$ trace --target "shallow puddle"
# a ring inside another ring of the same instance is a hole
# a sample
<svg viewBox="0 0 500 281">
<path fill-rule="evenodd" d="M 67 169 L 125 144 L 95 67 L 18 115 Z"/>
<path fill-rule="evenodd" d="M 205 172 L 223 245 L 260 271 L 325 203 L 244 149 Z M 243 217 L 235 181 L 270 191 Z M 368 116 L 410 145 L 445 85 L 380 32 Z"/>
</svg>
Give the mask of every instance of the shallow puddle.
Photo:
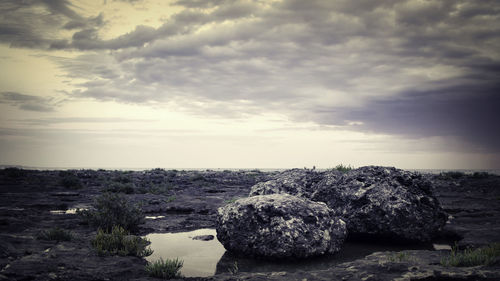
<svg viewBox="0 0 500 281">
<path fill-rule="evenodd" d="M 151 247 L 155 252 L 145 260 L 152 261 L 158 260 L 161 256 L 164 259 L 171 258 L 179 258 L 185 262 L 181 270 L 182 274 L 187 277 L 205 277 L 215 275 L 217 264 L 225 252 L 224 248 L 217 239 L 215 229 L 200 229 L 195 231 L 176 233 L 155 233 L 144 236 L 151 241 Z M 201 235 L 213 235 L 215 239 L 208 241 L 194 240 L 191 238 Z"/>
<path fill-rule="evenodd" d="M 433 244 L 433 249 L 436 250 L 450 250 L 450 251 L 452 250 L 452 246 L 447 244 Z"/>
<path fill-rule="evenodd" d="M 334 255 L 329 255 L 325 256 L 294 261 L 276 261 L 264 260 L 235 256 L 229 252 L 226 252 L 221 243 L 216 239 L 216 229 L 200 229 L 195 231 L 176 233 L 155 233 L 144 236 L 151 241 L 151 247 L 155 252 L 145 260 L 154 261 L 160 258 L 166 259 L 178 258 L 184 261 L 184 265 L 180 272 L 187 277 L 204 277 L 227 272 L 237 266 L 239 272 L 262 272 L 281 271 L 294 272 L 300 270 L 306 271 L 326 269 L 334 265 L 362 258 L 372 253 L 382 251 L 397 251 L 422 249 L 433 250 L 433 244 L 423 245 L 398 245 L 346 242 L 340 252 Z M 194 240 L 191 238 L 201 235 L 213 235 L 215 239 L 208 241 Z"/>
<path fill-rule="evenodd" d="M 149 219 L 153 220 L 165 218 L 165 216 L 145 216 L 145 219 Z"/>
<path fill-rule="evenodd" d="M 81 206 L 83 207 L 68 208 L 70 209 L 60 210 L 50 210 L 50 213 L 53 214 L 57 215 L 66 214 L 76 214 L 78 210 L 88 210 L 88 207 L 86 206 Z"/>
</svg>

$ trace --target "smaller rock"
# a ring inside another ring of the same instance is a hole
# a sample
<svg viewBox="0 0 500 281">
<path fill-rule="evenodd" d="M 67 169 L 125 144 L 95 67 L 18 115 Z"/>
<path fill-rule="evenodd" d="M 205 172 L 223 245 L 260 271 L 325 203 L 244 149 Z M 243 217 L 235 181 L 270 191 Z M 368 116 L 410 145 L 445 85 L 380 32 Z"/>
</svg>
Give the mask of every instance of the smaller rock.
<svg viewBox="0 0 500 281">
<path fill-rule="evenodd" d="M 333 212 L 325 203 L 312 201 L 287 194 L 273 194 L 269 195 L 259 195 L 241 199 L 218 209 L 216 224 L 217 238 L 224 246 L 228 250 L 238 254 L 270 258 L 303 258 L 337 252 L 343 243 L 347 233 L 345 222 L 335 216 Z"/>
<path fill-rule="evenodd" d="M 210 241 L 214 239 L 214 235 L 201 235 L 193 237 L 192 236 L 192 240 L 193 240 Z"/>
</svg>

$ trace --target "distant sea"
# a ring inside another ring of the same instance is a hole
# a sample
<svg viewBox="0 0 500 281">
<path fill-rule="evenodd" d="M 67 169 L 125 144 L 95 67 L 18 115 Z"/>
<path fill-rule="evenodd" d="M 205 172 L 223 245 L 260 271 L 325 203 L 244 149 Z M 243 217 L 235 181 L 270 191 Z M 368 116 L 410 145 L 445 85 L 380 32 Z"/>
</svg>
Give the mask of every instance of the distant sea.
<svg viewBox="0 0 500 281">
<path fill-rule="evenodd" d="M 102 168 L 98 167 L 35 167 L 31 166 L 11 165 L 0 165 L 0 169 L 12 167 L 24 169 L 35 170 L 70 170 L 77 169 L 75 170 L 86 169 L 96 170 L 101 169 L 107 170 L 136 171 L 141 171 L 154 169 L 154 167 L 146 168 L 115 167 L 106 167 Z M 492 174 L 500 175 L 500 169 L 405 169 L 403 170 L 413 171 L 421 173 L 432 174 L 439 174 L 445 172 L 461 172 L 467 174 L 472 174 L 475 172 L 486 172 Z M 222 171 L 226 170 L 233 171 L 238 171 L 242 170 L 244 171 L 259 170 L 264 172 L 281 171 L 287 170 L 289 168 L 161 168 L 167 170 L 174 170 L 201 171 L 211 170 L 212 171 Z M 328 169 L 318 168 L 317 171 L 323 171 Z M 305 168 L 311 168 L 310 166 Z"/>
</svg>

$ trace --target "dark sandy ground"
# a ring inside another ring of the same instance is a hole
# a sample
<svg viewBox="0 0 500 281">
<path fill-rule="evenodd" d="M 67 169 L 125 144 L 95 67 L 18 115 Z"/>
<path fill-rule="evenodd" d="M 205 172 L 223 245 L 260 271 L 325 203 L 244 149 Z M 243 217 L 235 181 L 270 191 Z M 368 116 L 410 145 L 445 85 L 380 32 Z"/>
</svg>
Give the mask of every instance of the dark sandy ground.
<svg viewBox="0 0 500 281">
<path fill-rule="evenodd" d="M 90 241 L 96 234 L 95 230 L 83 224 L 79 216 L 72 214 L 55 214 L 50 211 L 89 207 L 100 193 L 114 181 L 126 186 L 133 184 L 135 193 L 124 195 L 132 202 L 141 203 L 147 216 L 166 216 L 160 219 L 149 220 L 139 229 L 142 235 L 154 232 L 172 232 L 187 231 L 202 228 L 213 228 L 216 209 L 234 199 L 247 196 L 251 185 L 268 179 L 274 174 L 257 171 L 168 171 L 159 169 L 133 172 L 94 170 L 83 170 L 71 171 L 82 183 L 82 188 L 65 187 L 61 180 L 69 174 L 58 171 L 46 171 L 6 169 L 0 171 L 0 280 L 157 280 L 147 276 L 143 266 L 147 263 L 143 258 L 113 256 L 99 257 L 91 246 Z M 226 273 L 206 278 L 190 278 L 204 280 L 363 280 L 500 280 L 500 261 L 488 266 L 466 267 L 461 268 L 441 266 L 439 260 L 449 252 L 432 250 L 413 250 L 404 252 L 404 259 L 394 259 L 396 252 L 376 252 L 364 258 L 340 264 L 325 270 L 289 272 L 240 273 L 233 275 Z M 428 175 L 435 185 L 435 193 L 450 218 L 438 242 L 457 243 L 461 248 L 483 246 L 493 242 L 500 242 L 500 175 L 467 176 L 458 174 L 451 176 Z M 39 231 L 57 226 L 72 231 L 75 238 L 66 242 L 47 241 L 35 239 Z"/>
</svg>

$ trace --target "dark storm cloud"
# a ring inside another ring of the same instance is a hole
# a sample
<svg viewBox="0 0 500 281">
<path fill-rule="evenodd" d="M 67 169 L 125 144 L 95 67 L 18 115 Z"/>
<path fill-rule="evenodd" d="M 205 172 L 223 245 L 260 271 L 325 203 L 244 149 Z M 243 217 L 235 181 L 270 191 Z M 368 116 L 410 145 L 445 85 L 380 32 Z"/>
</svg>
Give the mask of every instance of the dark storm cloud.
<svg viewBox="0 0 500 281">
<path fill-rule="evenodd" d="M 364 106 L 360 108 L 320 108 L 310 109 L 316 112 L 316 121 L 321 124 L 347 126 L 349 121 L 358 122 L 351 129 L 369 132 L 381 132 L 387 134 L 405 136 L 411 138 L 432 137 L 458 137 L 466 143 L 473 144 L 467 147 L 472 150 L 500 152 L 500 131 L 496 129 L 496 125 L 500 123 L 500 115 L 498 111 L 500 107 L 500 83 L 493 82 L 478 84 L 464 84 L 422 91 L 417 89 L 405 91 L 395 98 L 374 98 L 365 102 Z"/>
<path fill-rule="evenodd" d="M 18 107 L 23 110 L 31 111 L 46 112 L 50 112 L 55 110 L 55 106 L 51 99 L 37 96 L 23 94 L 15 92 L 0 92 L 0 103 L 3 103 Z"/>
</svg>

